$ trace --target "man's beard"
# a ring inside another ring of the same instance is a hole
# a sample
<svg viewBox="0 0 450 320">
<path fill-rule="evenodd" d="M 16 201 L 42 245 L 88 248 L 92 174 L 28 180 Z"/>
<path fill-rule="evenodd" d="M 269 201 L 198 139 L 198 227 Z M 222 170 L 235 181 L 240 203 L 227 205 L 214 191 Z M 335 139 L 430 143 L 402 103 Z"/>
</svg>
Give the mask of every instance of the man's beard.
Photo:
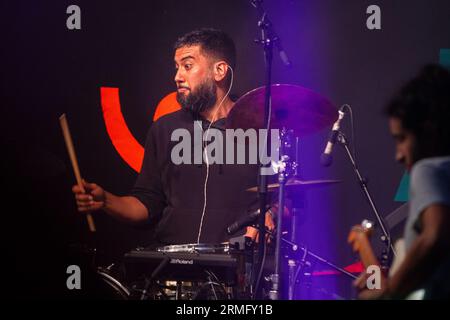
<svg viewBox="0 0 450 320">
<path fill-rule="evenodd" d="M 213 107 L 217 100 L 216 89 L 217 87 L 215 83 L 212 79 L 208 79 L 201 83 L 195 91 L 191 91 L 186 95 L 177 91 L 176 97 L 182 108 L 188 110 L 197 116 L 201 112 L 205 111 Z"/>
</svg>

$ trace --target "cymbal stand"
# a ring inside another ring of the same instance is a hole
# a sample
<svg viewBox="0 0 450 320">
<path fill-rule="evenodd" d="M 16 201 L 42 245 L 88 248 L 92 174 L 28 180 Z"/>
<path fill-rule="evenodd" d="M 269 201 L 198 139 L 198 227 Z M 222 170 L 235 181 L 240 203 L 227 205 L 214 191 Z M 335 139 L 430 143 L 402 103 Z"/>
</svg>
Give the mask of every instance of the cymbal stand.
<svg viewBox="0 0 450 320">
<path fill-rule="evenodd" d="M 288 130 L 283 128 L 280 133 L 280 160 L 272 165 L 278 173 L 278 181 L 279 185 L 278 200 L 277 228 L 275 248 L 275 264 L 274 273 L 269 278 L 271 282 L 271 288 L 269 292 L 269 298 L 272 300 L 277 300 L 282 298 L 283 288 L 282 284 L 281 270 L 282 262 L 281 247 L 283 227 L 283 219 L 285 203 L 285 185 L 290 175 L 294 172 L 297 165 L 296 161 L 292 160 L 293 138 L 293 130 Z M 292 266 L 293 269 L 296 266 Z"/>
<path fill-rule="evenodd" d="M 262 152 L 268 151 L 270 146 L 269 131 L 270 130 L 271 100 L 272 67 L 273 47 L 275 43 L 280 52 L 285 58 L 285 52 L 281 50 L 280 41 L 274 30 L 271 22 L 262 4 L 263 0 L 250 0 L 251 5 L 257 9 L 259 17 L 258 26 L 261 32 L 261 38 L 254 41 L 261 44 L 264 50 L 265 66 L 265 92 L 264 115 L 264 125 L 267 130 L 267 137 Z M 267 197 L 267 176 L 265 172 L 269 164 L 265 164 L 259 163 L 260 169 L 259 175 L 258 192 L 260 207 L 260 212 L 265 212 Z M 263 266 L 263 259 L 266 245 L 264 241 L 259 241 L 258 248 L 258 262 L 255 269 L 262 271 Z M 261 214 L 259 218 L 259 239 L 265 239 L 265 214 Z M 254 298 L 261 298 L 260 287 L 259 289 L 260 278 L 258 275 L 255 279 L 255 291 Z M 278 289 L 276 289 L 271 297 L 278 299 Z M 274 277 L 274 282 L 279 283 L 277 277 Z M 260 271 L 255 274 L 261 274 Z"/>
<path fill-rule="evenodd" d="M 297 233 L 299 224 L 300 224 L 302 212 L 305 208 L 305 194 L 304 190 L 299 190 L 294 193 L 292 191 L 287 194 L 287 196 L 291 201 L 290 211 L 291 215 L 290 242 L 293 244 L 295 244 L 297 240 Z M 303 259 L 299 261 L 293 256 L 287 255 L 289 275 L 288 290 L 288 300 L 294 300 L 294 293 L 297 270 L 303 267 L 305 261 Z M 299 163 L 299 137 L 295 137 L 295 148 L 294 146 L 295 155 L 294 160 L 291 165 L 292 171 L 295 178 L 300 178 Z M 288 240 L 282 239 L 284 241 Z M 297 265 L 299 266 L 297 269 Z"/>
</svg>

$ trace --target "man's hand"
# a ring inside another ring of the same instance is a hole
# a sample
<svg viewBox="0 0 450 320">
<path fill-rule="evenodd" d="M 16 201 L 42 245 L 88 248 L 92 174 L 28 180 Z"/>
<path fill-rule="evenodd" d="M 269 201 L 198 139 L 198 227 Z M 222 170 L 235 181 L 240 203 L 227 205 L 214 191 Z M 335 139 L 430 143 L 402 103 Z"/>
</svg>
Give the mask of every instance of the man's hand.
<svg viewBox="0 0 450 320">
<path fill-rule="evenodd" d="M 258 229 L 255 228 L 250 226 L 249 225 L 246 232 L 245 237 L 249 237 L 254 241 L 259 242 Z M 266 228 L 267 229 L 272 232 L 275 228 L 275 225 L 272 216 L 269 212 L 266 212 L 265 220 L 265 224 Z M 266 239 L 269 243 L 270 241 L 270 235 L 266 233 Z"/>
<path fill-rule="evenodd" d="M 278 213 L 278 206 L 276 203 L 270 210 L 266 212 L 265 221 L 265 225 L 267 230 L 271 232 L 274 232 L 275 228 L 275 224 L 274 219 Z M 253 227 L 247 227 L 247 231 L 245 235 L 246 237 L 250 237 L 252 240 L 258 242 L 259 240 L 258 231 L 259 230 Z M 284 214 L 285 216 L 289 216 L 289 211 L 285 206 Z M 267 234 L 266 235 L 266 241 L 270 243 L 270 241 L 271 235 Z"/>
<path fill-rule="evenodd" d="M 104 189 L 94 183 L 88 183 L 83 178 L 82 182 L 85 193 L 77 184 L 73 186 L 72 190 L 75 195 L 76 203 L 77 203 L 78 211 L 83 212 L 89 212 L 93 211 L 98 210 L 104 207 L 106 195 Z"/>
</svg>

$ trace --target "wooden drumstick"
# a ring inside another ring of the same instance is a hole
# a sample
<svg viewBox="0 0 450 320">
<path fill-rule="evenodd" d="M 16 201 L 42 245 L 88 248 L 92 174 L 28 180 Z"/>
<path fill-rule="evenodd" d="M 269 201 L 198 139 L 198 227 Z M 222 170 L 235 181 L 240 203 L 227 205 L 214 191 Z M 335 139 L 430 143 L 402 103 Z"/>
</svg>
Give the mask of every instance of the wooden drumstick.
<svg viewBox="0 0 450 320">
<path fill-rule="evenodd" d="M 72 140 L 69 129 L 69 128 L 65 113 L 59 117 L 61 127 L 62 129 L 65 142 L 69 155 L 72 165 L 76 180 L 78 185 L 81 189 L 84 194 L 85 192 L 82 182 L 82 180 L 77 160 Z M 95 232 L 96 230 L 94 221 L 91 214 L 89 212 L 86 216 L 90 232 Z"/>
</svg>

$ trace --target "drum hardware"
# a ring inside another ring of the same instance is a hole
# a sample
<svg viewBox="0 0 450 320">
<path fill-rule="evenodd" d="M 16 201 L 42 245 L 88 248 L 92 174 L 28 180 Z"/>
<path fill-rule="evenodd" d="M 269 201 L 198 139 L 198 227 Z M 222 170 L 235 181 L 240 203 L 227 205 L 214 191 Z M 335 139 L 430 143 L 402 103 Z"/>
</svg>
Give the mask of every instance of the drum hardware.
<svg viewBox="0 0 450 320">
<path fill-rule="evenodd" d="M 316 254 L 310 250 L 305 246 L 297 244 L 287 240 L 283 239 L 283 240 L 287 245 L 286 247 L 290 249 L 293 252 L 298 252 L 301 250 L 303 253 L 302 257 L 300 260 L 301 263 L 306 263 L 307 265 L 311 265 L 311 263 L 306 260 L 306 257 L 309 257 L 323 264 L 327 265 L 333 269 L 353 279 L 354 279 L 358 278 L 353 274 L 342 268 L 336 265 L 324 258 Z"/>
<path fill-rule="evenodd" d="M 240 98 L 230 112 L 227 119 L 227 128 L 266 128 L 264 119 L 266 119 L 263 104 L 267 95 L 267 91 L 271 91 L 271 109 L 270 128 L 280 129 L 279 144 L 280 159 L 276 162 L 272 161 L 272 167 L 278 175 L 278 183 L 269 185 L 265 183 L 266 176 L 260 175 L 260 185 L 246 190 L 252 192 L 259 191 L 260 202 L 260 208 L 265 207 L 266 193 L 278 191 L 278 207 L 284 209 L 285 191 L 303 191 L 314 186 L 324 186 L 341 182 L 336 180 L 315 180 L 307 181 L 299 179 L 299 137 L 315 132 L 330 124 L 337 118 L 336 109 L 328 100 L 313 92 L 300 86 L 288 85 L 274 85 L 269 88 L 265 86 L 251 91 Z M 282 234 L 282 215 L 278 215 L 278 229 L 275 251 L 276 260 L 275 271 L 271 277 L 272 287 L 270 299 L 279 299 L 280 285 L 280 268 L 281 258 L 279 246 Z M 254 284 L 255 298 L 261 298 L 259 287 L 265 256 L 265 242 L 259 242 L 259 250 L 258 261 L 252 273 L 256 275 Z M 297 223 L 300 215 L 301 205 L 292 200 L 294 204 L 292 212 L 291 229 L 291 240 L 296 241 Z M 265 233 L 264 222 L 264 215 L 259 215 L 260 234 Z M 289 272 L 291 280 L 295 274 L 295 269 L 292 263 Z M 288 299 L 293 297 L 293 288 L 290 286 Z M 293 198 L 298 200 L 298 196 Z"/>
<path fill-rule="evenodd" d="M 252 297 L 254 292 L 253 288 L 254 280 L 254 269 L 253 271 L 255 256 L 255 243 L 253 239 L 249 237 L 242 236 L 231 238 L 229 242 L 235 244 L 236 247 L 241 250 L 244 262 L 244 269 L 243 273 L 239 273 L 238 276 L 239 277 L 238 282 L 243 284 L 239 287 L 245 289 L 245 292 L 241 292 L 241 296 L 248 298 Z M 268 229 L 265 230 L 269 231 Z"/>
<path fill-rule="evenodd" d="M 338 266 L 308 249 L 308 247 L 288 240 L 282 237 L 283 248 L 286 249 L 285 258 L 286 258 L 290 277 L 289 278 L 289 283 L 288 287 L 289 291 L 289 301 L 294 299 L 295 288 L 299 282 L 299 276 L 303 275 L 307 281 L 303 284 L 308 286 L 308 280 L 312 274 L 309 270 L 313 269 L 313 264 L 310 260 L 329 266 L 337 272 L 346 276 L 354 280 L 357 278 L 354 274 Z M 294 257 L 298 256 L 299 252 L 303 252 L 300 259 Z"/>
<path fill-rule="evenodd" d="M 326 99 L 308 89 L 292 85 L 272 85 L 271 72 L 273 44 L 280 41 L 275 34 L 268 16 L 263 7 L 261 1 L 253 0 L 252 4 L 258 11 L 259 16 L 258 27 L 261 31 L 261 38 L 256 41 L 263 46 L 265 59 L 266 75 L 265 86 L 249 92 L 239 99 L 229 113 L 227 119 L 227 128 L 256 129 L 270 129 L 275 128 L 279 129 L 290 128 L 300 137 L 317 131 L 331 124 L 336 118 L 336 108 Z M 262 173 L 267 166 L 259 163 L 260 167 L 258 191 L 261 213 L 266 208 L 267 188 L 267 176 Z M 273 285 L 271 299 L 280 299 L 279 271 L 277 266 L 276 274 L 272 277 Z M 261 274 L 265 249 L 265 241 L 260 241 L 258 247 L 257 275 Z M 283 210 L 284 200 L 284 185 L 288 177 L 284 173 L 279 171 L 280 197 L 279 207 Z M 259 215 L 259 237 L 265 240 L 265 215 Z M 261 298 L 258 286 L 259 278 L 255 280 L 255 293 L 254 298 Z M 268 138 L 262 152 L 268 150 Z M 283 166 L 287 160 L 283 159 L 277 166 Z M 279 258 L 279 247 L 276 254 Z M 280 241 L 276 241 L 278 247 Z"/>
<path fill-rule="evenodd" d="M 162 260 L 152 273 L 150 277 L 149 278 L 145 278 L 145 283 L 144 288 L 141 294 L 140 300 L 144 300 L 146 298 L 147 294 L 148 291 L 151 285 L 153 285 L 154 280 L 165 266 L 169 263 L 170 259 L 171 258 L 167 257 Z"/>
<path fill-rule="evenodd" d="M 303 216 L 306 207 L 305 192 L 304 190 L 300 190 L 294 194 L 296 195 L 294 197 L 292 192 L 288 193 L 288 197 L 291 201 L 291 227 L 290 244 L 292 248 L 297 250 L 298 246 L 296 245 L 297 237 L 297 233 L 298 227 L 300 220 Z M 293 301 L 295 293 L 295 287 L 297 282 L 298 274 L 303 269 L 306 262 L 306 255 L 305 253 L 300 261 L 288 257 L 288 266 L 289 270 L 288 279 L 288 299 Z M 296 156 L 298 153 L 298 144 L 296 144 Z M 297 170 L 297 176 L 300 174 Z M 295 158 L 298 159 L 298 156 Z"/>
<path fill-rule="evenodd" d="M 289 176 L 292 172 L 292 165 L 294 161 L 290 162 L 292 154 L 290 152 L 292 149 L 291 139 L 293 134 L 293 130 L 286 130 L 284 127 L 281 132 L 280 140 L 280 159 L 278 162 L 278 181 L 279 185 L 278 202 L 280 213 L 278 214 L 277 221 L 278 226 L 276 230 L 275 263 L 274 273 L 270 277 L 272 286 L 269 292 L 269 298 L 272 300 L 277 300 L 281 298 L 280 294 L 282 285 L 280 280 L 281 272 L 281 247 L 283 223 L 283 216 L 282 212 L 284 211 L 285 195 L 285 185 Z"/>
</svg>

